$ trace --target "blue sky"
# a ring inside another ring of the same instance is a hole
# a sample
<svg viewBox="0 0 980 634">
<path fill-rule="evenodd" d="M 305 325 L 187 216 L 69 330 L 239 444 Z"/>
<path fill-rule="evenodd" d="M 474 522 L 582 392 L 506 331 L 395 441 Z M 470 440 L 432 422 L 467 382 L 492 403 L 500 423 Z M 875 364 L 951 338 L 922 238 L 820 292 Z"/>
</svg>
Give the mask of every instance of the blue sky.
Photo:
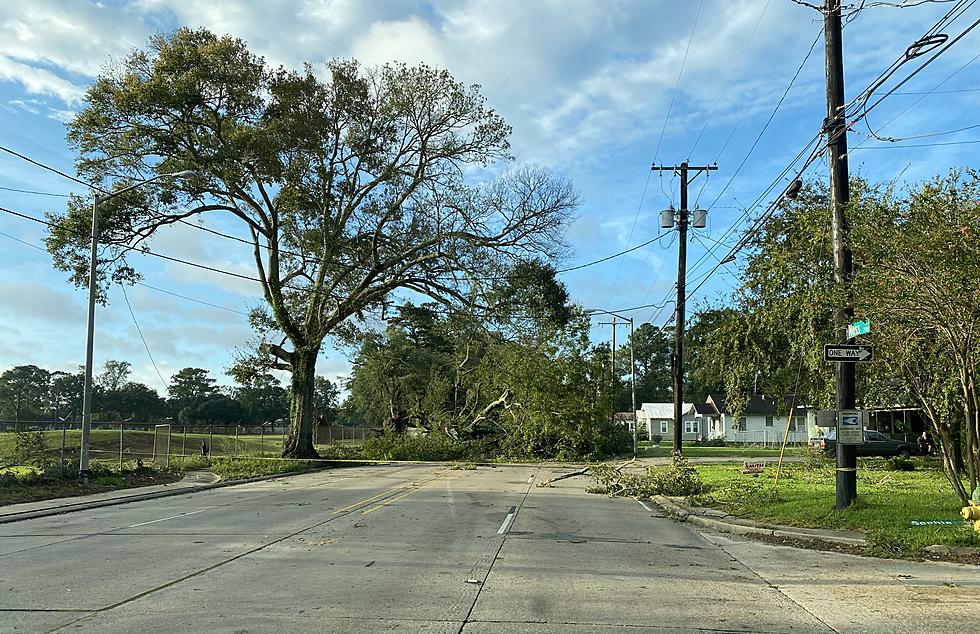
<svg viewBox="0 0 980 634">
<path fill-rule="evenodd" d="M 593 261 L 658 236 L 657 213 L 677 200 L 677 179 L 649 171 L 652 162 L 718 163 L 719 170 L 691 185 L 691 200 L 709 208 L 709 226 L 694 237 L 689 246 L 690 279 L 698 279 L 727 249 L 705 254 L 719 238 L 731 244 L 744 228 L 743 209 L 758 197 L 820 127 L 825 116 L 822 38 L 800 69 L 822 26 L 819 13 L 788 0 L 619 1 L 611 0 L 308 1 L 86 0 L 33 0 L 28 3 L 0 2 L 0 144 L 70 173 L 74 159 L 66 144 L 64 122 L 84 106 L 84 90 L 101 69 L 157 33 L 188 25 L 241 37 L 269 62 L 294 67 L 338 57 L 355 57 L 370 66 L 392 60 L 443 66 L 464 82 L 481 84 L 488 101 L 514 126 L 512 145 L 518 161 L 542 164 L 571 178 L 584 201 L 567 237 L 573 250 L 564 266 Z M 137 285 L 126 293 L 160 373 L 151 364 L 119 288 L 97 316 L 96 363 L 112 358 L 132 362 L 135 378 L 161 391 L 172 372 L 186 366 L 204 367 L 221 377 L 251 333 L 242 313 L 259 300 L 253 283 L 175 264 L 134 257 L 147 285 L 229 308 L 224 311 Z M 43 238 L 40 227 L 0 212 L 0 278 L 0 370 L 23 362 L 69 371 L 84 361 L 85 292 L 69 285 L 44 253 L 11 238 L 38 245 Z M 980 49 L 979 28 L 882 103 L 870 117 L 879 134 L 900 137 L 951 131 L 980 123 L 980 64 L 971 61 Z M 662 302 L 670 296 L 676 273 L 676 236 L 671 235 L 619 258 L 562 275 L 576 302 L 588 307 L 615 309 Z M 944 1 L 905 8 L 868 7 L 847 24 L 844 33 L 846 88 L 850 100 L 954 5 Z M 856 132 L 849 137 L 851 170 L 878 181 L 916 182 L 953 167 L 969 165 L 980 144 L 909 147 L 872 140 Z M 0 156 L 0 206 L 37 216 L 63 206 L 64 198 L 8 191 L 14 189 L 61 194 L 81 191 L 76 184 L 6 154 Z M 156 237 L 153 250 L 248 275 L 252 271 L 247 247 L 177 225 Z M 695 304 L 724 297 L 737 281 L 738 263 L 722 267 L 694 297 Z M 327 348 L 317 371 L 333 379 L 348 372 L 346 351 Z M 980 128 L 904 142 L 912 145 L 980 140 Z M 636 321 L 666 322 L 669 310 L 636 310 Z M 980 17 L 980 8 L 971 7 L 948 31 L 955 34 Z M 826 162 L 818 161 L 808 174 L 826 179 Z M 209 227 L 233 232 L 236 226 L 208 219 Z M 799 75 L 774 116 L 774 108 L 798 70 Z M 595 341 L 608 338 L 608 328 L 596 328 Z"/>
</svg>

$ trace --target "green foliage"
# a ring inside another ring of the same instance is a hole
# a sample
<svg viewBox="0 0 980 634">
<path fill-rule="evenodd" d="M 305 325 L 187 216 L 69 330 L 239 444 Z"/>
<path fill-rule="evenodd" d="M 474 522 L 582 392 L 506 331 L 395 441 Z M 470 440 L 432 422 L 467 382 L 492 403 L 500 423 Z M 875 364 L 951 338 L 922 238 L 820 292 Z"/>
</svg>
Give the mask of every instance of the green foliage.
<svg viewBox="0 0 980 634">
<path fill-rule="evenodd" d="M 12 454 L 7 458 L 8 462 L 13 465 L 38 467 L 43 468 L 47 463 L 44 455 L 47 448 L 44 432 L 40 430 L 32 431 L 18 431 L 14 433 L 15 439 Z"/>
<path fill-rule="evenodd" d="M 243 479 L 286 473 L 301 472 L 323 467 L 323 463 L 305 460 L 253 458 L 249 457 L 222 457 L 210 459 L 210 470 L 225 480 Z"/>
<path fill-rule="evenodd" d="M 659 493 L 654 481 L 648 474 L 635 472 L 617 468 L 609 463 L 591 465 L 589 475 L 595 479 L 597 484 L 586 489 L 587 492 L 616 496 L 633 497 L 641 499 L 646 499 Z"/>
<path fill-rule="evenodd" d="M 705 492 L 706 488 L 701 480 L 695 467 L 689 465 L 684 455 L 674 452 L 670 465 L 662 467 L 650 467 L 646 473 L 636 473 L 621 467 L 617 468 L 607 463 L 590 466 L 589 473 L 597 482 L 596 486 L 587 488 L 588 492 L 645 499 L 654 495 L 677 496 L 694 496 Z"/>
<path fill-rule="evenodd" d="M 484 441 L 476 440 L 463 441 L 452 439 L 444 434 L 436 433 L 412 435 L 406 434 L 387 433 L 383 435 L 366 440 L 361 447 L 362 454 L 369 459 L 380 460 L 487 461 L 492 454 Z"/>
<path fill-rule="evenodd" d="M 909 459 L 904 458 L 900 456 L 893 456 L 887 460 L 888 469 L 896 471 L 912 471 L 916 469 L 916 463 Z"/>
<path fill-rule="evenodd" d="M 796 452 L 800 460 L 798 464 L 805 469 L 820 469 L 827 465 L 830 459 L 827 453 L 818 446 L 814 446 L 807 444 L 798 448 Z"/>
<path fill-rule="evenodd" d="M 693 497 L 692 501 L 700 505 L 720 505 L 729 507 L 766 505 L 778 502 L 780 498 L 778 489 L 768 482 L 754 478 L 733 479 L 718 487 L 706 487 L 702 493 Z"/>
<path fill-rule="evenodd" d="M 20 365 L 9 369 L 0 374 L 0 418 L 16 420 L 34 420 L 44 414 L 49 389 L 50 373 L 46 370 L 33 365 Z"/>
<path fill-rule="evenodd" d="M 567 181 L 540 168 L 526 167 L 503 172 L 495 181 L 477 187 L 468 178 L 471 169 L 509 159 L 509 126 L 485 102 L 477 86 L 456 81 L 446 70 L 395 63 L 368 70 L 353 60 L 332 60 L 324 68 L 272 69 L 238 38 L 220 37 L 204 29 L 179 28 L 171 34 L 153 36 L 146 46 L 105 69 L 87 92 L 85 106 L 69 125 L 68 142 L 79 154 L 76 163 L 80 177 L 111 190 L 113 182 L 137 181 L 180 170 L 195 169 L 195 177 L 163 180 L 104 201 L 100 206 L 102 243 L 141 244 L 163 226 L 213 210 L 238 220 L 254 244 L 255 274 L 261 278 L 267 306 L 258 307 L 251 316 L 262 344 L 244 354 L 258 366 L 292 371 L 290 423 L 285 452 L 294 457 L 313 457 L 311 430 L 316 359 L 327 336 L 352 340 L 366 311 L 385 310 L 391 294 L 403 288 L 454 306 L 488 305 L 516 263 L 534 270 L 537 259 L 550 260 L 562 251 L 563 230 L 579 200 Z M 80 287 L 87 282 L 87 203 L 73 196 L 64 214 L 55 214 L 47 245 L 57 265 Z M 103 291 L 119 255 L 105 252 L 97 273 L 97 287 Z M 133 281 L 140 275 L 129 267 L 115 267 L 115 277 Z M 195 403 L 180 402 L 177 411 Z"/>
<path fill-rule="evenodd" d="M 663 437 L 660 433 L 656 433 L 652 435 L 651 435 L 649 440 L 653 444 L 658 445 L 663 441 Z"/>
<path fill-rule="evenodd" d="M 670 465 L 663 467 L 650 467 L 649 472 L 653 489 L 659 494 L 667 496 L 692 496 L 705 492 L 705 486 L 699 476 L 697 469 L 689 464 L 683 454 L 675 451 Z"/>
<path fill-rule="evenodd" d="M 695 446 L 704 447 L 726 447 L 726 442 L 724 437 L 702 438 L 694 442 Z"/>
</svg>

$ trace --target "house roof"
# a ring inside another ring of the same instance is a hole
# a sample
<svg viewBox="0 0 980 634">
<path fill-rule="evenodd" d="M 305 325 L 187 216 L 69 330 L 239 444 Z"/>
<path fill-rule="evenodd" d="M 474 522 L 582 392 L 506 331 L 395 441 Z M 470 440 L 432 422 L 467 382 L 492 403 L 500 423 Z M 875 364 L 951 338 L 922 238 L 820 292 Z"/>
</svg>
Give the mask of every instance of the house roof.
<svg viewBox="0 0 980 634">
<path fill-rule="evenodd" d="M 769 397 L 762 395 L 752 395 L 744 410 L 745 414 L 755 414 L 772 415 L 777 413 L 777 405 L 775 400 Z M 727 396 L 722 394 L 710 394 L 708 397 L 708 403 L 713 405 L 719 412 L 730 413 L 727 407 Z M 795 402 L 795 397 L 791 395 L 785 398 L 785 409 L 791 407 L 795 404 L 797 409 L 806 409 L 805 405 Z"/>
<path fill-rule="evenodd" d="M 709 402 L 705 402 L 701 403 L 695 402 L 693 405 L 695 413 L 703 415 L 717 416 L 721 413 Z"/>
<path fill-rule="evenodd" d="M 674 404 L 670 402 L 668 403 L 643 403 L 641 407 L 642 411 L 645 412 L 648 417 L 656 419 L 674 419 Z M 693 407 L 693 403 L 683 403 L 683 411 L 685 415 L 690 414 Z"/>
</svg>

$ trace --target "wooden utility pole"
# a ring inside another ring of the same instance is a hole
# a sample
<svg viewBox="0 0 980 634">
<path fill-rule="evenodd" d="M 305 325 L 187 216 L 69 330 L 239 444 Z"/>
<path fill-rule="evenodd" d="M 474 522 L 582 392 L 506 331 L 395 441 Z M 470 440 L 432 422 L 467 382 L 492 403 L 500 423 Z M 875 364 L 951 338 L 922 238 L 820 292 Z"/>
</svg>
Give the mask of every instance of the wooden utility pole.
<svg viewBox="0 0 980 634">
<path fill-rule="evenodd" d="M 826 121 L 832 214 L 832 240 L 835 282 L 844 289 L 845 304 L 836 313 L 835 324 L 843 333 L 853 317 L 849 286 L 852 275 L 852 256 L 849 244 L 848 227 L 845 213 L 849 200 L 849 179 L 845 114 L 841 12 L 841 0 L 825 0 L 824 16 L 825 28 L 827 117 Z M 856 445 L 844 445 L 838 438 L 836 458 L 836 509 L 843 509 L 851 505 L 857 497 L 856 474 Z M 854 409 L 856 401 L 855 392 L 855 362 L 837 362 L 835 373 L 837 411 Z"/>
<path fill-rule="evenodd" d="M 687 236 L 689 218 L 688 199 L 689 171 L 695 171 L 695 179 L 699 173 L 718 169 L 717 165 L 691 166 L 685 161 L 678 166 L 653 165 L 651 169 L 655 171 L 669 171 L 679 173 L 680 181 L 680 206 L 678 218 L 675 223 L 679 231 L 678 252 L 678 273 L 676 286 L 677 292 L 675 310 L 674 350 L 672 364 L 674 408 L 673 443 L 673 452 L 682 452 L 683 396 L 684 368 L 683 363 L 683 340 L 685 324 L 686 280 Z"/>
</svg>

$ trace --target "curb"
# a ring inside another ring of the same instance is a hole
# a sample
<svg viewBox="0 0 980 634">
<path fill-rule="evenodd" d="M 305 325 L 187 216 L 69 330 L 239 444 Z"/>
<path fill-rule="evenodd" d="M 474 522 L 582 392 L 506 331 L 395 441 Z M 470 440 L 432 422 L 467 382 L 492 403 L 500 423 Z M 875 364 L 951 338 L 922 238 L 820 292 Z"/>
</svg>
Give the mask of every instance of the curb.
<svg viewBox="0 0 980 634">
<path fill-rule="evenodd" d="M 157 491 L 149 493 L 136 493 L 103 500 L 97 500 L 76 503 L 45 509 L 12 513 L 0 516 L 0 524 L 12 523 L 25 520 L 41 518 L 97 508 L 113 506 L 153 499 L 187 494 L 219 488 L 270 480 L 303 474 L 324 469 L 311 469 L 300 472 L 282 473 L 235 480 L 221 480 L 208 484 L 184 486 L 171 490 Z"/>
<path fill-rule="evenodd" d="M 765 525 L 735 517 L 713 509 L 690 508 L 681 504 L 676 500 L 664 496 L 656 495 L 650 499 L 679 521 L 690 523 L 713 531 L 751 537 L 776 538 L 785 538 L 817 544 L 822 543 L 831 543 L 855 547 L 863 547 L 867 545 L 865 539 L 836 534 L 815 534 L 789 526 L 773 525 Z"/>
</svg>

